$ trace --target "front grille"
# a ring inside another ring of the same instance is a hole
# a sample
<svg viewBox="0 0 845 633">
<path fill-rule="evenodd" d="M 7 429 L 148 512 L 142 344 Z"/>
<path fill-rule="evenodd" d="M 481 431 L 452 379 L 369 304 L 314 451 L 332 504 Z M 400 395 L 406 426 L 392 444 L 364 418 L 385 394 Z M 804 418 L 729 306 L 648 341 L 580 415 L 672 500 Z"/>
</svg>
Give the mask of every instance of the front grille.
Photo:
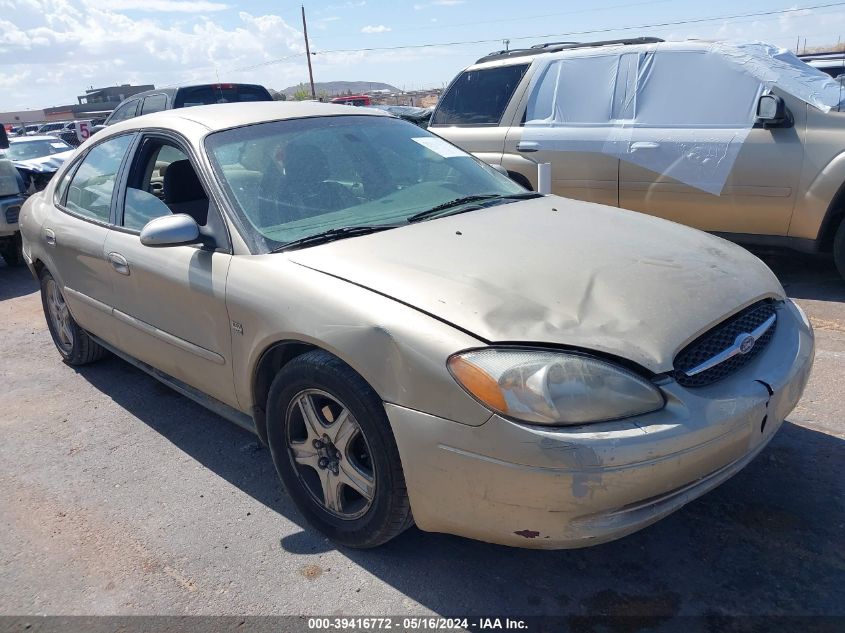
<svg viewBox="0 0 845 633">
<path fill-rule="evenodd" d="M 8 208 L 5 213 L 5 219 L 8 224 L 14 224 L 18 223 L 19 217 L 20 207 L 16 206 Z"/>
<path fill-rule="evenodd" d="M 674 364 L 674 377 L 682 385 L 688 387 L 702 387 L 718 381 L 738 370 L 759 354 L 769 343 L 778 324 L 776 320 L 756 342 L 751 350 L 744 354 L 738 354 L 713 367 L 690 377 L 684 372 L 689 371 L 734 345 L 738 335 L 752 332 L 775 313 L 778 304 L 772 300 L 763 300 L 748 307 L 710 330 L 688 345 L 676 356 Z"/>
</svg>

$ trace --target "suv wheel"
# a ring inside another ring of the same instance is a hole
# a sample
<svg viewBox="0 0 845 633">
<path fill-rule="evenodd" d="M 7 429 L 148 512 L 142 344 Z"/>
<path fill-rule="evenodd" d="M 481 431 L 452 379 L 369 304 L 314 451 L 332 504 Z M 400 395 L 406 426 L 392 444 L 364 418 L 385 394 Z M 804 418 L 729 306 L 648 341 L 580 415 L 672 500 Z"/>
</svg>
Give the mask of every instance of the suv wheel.
<svg viewBox="0 0 845 633">
<path fill-rule="evenodd" d="M 106 355 L 106 350 L 92 339 L 83 329 L 78 326 L 69 311 L 60 288 L 53 276 L 45 269 L 40 275 L 42 304 L 50 333 L 57 349 L 68 364 L 76 366 L 90 363 L 100 359 Z"/>
<path fill-rule="evenodd" d="M 336 542 L 350 547 L 365 548 L 378 546 L 395 537 L 412 524 L 412 517 L 399 455 L 382 402 L 369 385 L 350 367 L 327 352 L 320 350 L 304 354 L 284 366 L 272 383 L 268 399 L 268 441 L 276 468 L 292 498 L 308 521 Z"/>
</svg>

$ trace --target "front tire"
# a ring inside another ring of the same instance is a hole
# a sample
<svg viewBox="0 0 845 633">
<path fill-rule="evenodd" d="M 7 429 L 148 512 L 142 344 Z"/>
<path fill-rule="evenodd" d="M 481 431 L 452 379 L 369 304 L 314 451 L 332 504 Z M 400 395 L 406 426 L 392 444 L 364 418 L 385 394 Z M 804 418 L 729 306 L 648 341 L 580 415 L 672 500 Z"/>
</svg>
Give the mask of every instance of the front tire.
<svg viewBox="0 0 845 633">
<path fill-rule="evenodd" d="M 60 288 L 57 282 L 46 268 L 40 275 L 42 304 L 48 327 L 54 343 L 66 363 L 73 366 L 79 366 L 94 362 L 105 356 L 107 351 L 97 343 L 81 328 L 76 323 L 69 311 Z"/>
<path fill-rule="evenodd" d="M 411 512 L 398 450 L 381 400 L 363 378 L 339 359 L 324 351 L 317 350 L 298 357 L 283 367 L 272 383 L 268 398 L 268 441 L 277 471 L 298 508 L 312 525 L 340 544 L 356 548 L 368 548 L 380 545 L 395 537 L 412 524 Z"/>
</svg>

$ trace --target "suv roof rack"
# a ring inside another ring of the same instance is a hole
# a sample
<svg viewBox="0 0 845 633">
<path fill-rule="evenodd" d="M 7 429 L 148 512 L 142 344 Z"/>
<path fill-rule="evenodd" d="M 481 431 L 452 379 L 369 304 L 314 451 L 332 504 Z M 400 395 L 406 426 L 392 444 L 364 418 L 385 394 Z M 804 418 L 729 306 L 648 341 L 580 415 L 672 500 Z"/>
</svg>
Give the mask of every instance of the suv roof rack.
<svg viewBox="0 0 845 633">
<path fill-rule="evenodd" d="M 528 48 L 495 51 L 477 60 L 475 63 L 479 63 L 501 59 L 536 55 L 544 53 L 575 49 L 617 45 L 631 45 L 661 43 L 664 39 L 653 37 L 640 37 L 592 42 L 556 42 L 534 45 Z"/>
</svg>

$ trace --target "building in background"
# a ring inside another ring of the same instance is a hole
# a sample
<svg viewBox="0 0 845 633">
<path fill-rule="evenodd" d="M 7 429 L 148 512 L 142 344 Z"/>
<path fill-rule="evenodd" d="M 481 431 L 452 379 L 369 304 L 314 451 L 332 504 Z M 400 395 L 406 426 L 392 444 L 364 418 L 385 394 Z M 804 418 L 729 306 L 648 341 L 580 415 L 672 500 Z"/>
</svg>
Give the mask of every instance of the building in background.
<svg viewBox="0 0 845 633">
<path fill-rule="evenodd" d="M 50 107 L 39 110 L 31 110 L 11 112 L 0 112 L 0 123 L 14 125 L 37 122 L 60 121 L 97 118 L 107 116 L 123 99 L 138 93 L 155 89 L 154 85 L 136 85 L 124 84 L 119 86 L 86 89 L 85 94 L 77 96 L 77 103 Z"/>
</svg>

